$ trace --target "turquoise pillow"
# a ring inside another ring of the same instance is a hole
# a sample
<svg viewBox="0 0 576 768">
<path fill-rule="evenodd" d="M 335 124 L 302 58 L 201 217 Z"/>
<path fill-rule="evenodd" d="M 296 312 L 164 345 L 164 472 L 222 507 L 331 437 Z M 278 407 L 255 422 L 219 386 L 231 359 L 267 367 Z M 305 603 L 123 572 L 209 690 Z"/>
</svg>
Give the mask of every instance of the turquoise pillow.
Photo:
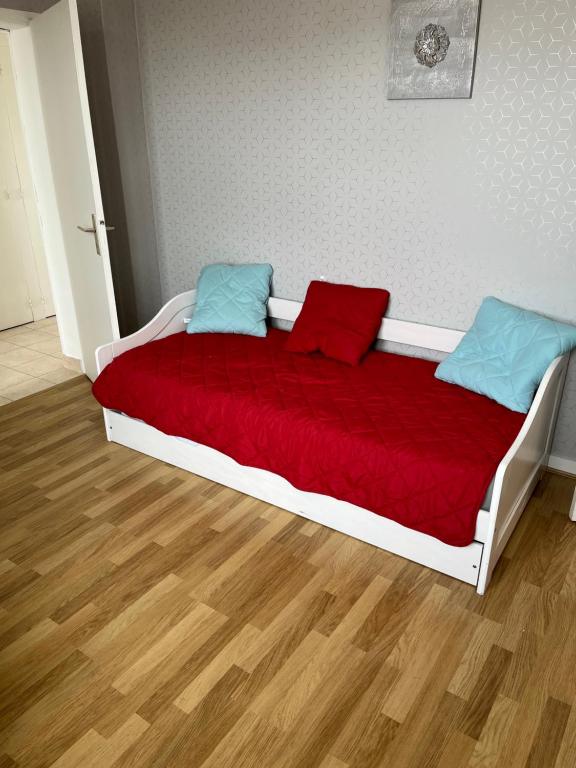
<svg viewBox="0 0 576 768">
<path fill-rule="evenodd" d="M 446 358 L 436 369 L 436 378 L 458 385 L 487 396 L 514 411 L 528 413 L 536 391 L 549 365 L 555 358 L 568 352 L 576 347 L 576 326 L 556 322 L 540 315 L 503 302 L 493 297 L 488 297 L 483 301 L 472 326 L 453 353 Z"/>
<path fill-rule="evenodd" d="M 232 333 L 264 337 L 267 332 L 266 320 L 267 316 L 267 307 L 273 270 L 270 264 L 253 264 L 237 265 L 215 264 L 203 268 L 198 282 L 195 312 L 186 329 L 188 333 Z"/>
</svg>

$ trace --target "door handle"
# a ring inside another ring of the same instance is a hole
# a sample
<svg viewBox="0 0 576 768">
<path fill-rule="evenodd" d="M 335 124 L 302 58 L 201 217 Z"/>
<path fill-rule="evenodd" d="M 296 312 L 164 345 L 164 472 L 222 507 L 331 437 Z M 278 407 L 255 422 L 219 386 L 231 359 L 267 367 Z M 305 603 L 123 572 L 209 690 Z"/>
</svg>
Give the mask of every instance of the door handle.
<svg viewBox="0 0 576 768">
<path fill-rule="evenodd" d="M 85 233 L 91 234 L 94 236 L 96 251 L 97 255 L 101 255 L 100 245 L 99 240 L 97 228 L 97 222 L 95 214 L 91 214 L 92 223 L 92 227 L 84 227 L 80 225 L 77 225 L 77 228 L 81 231 Z"/>
<path fill-rule="evenodd" d="M 111 226 L 107 226 L 104 220 L 97 221 L 95 214 L 91 214 L 92 222 L 92 227 L 85 227 L 77 224 L 77 229 L 85 233 L 91 234 L 94 236 L 96 248 L 97 255 L 101 255 L 101 251 L 98 233 L 98 226 L 100 225 L 104 227 L 106 231 L 114 231 L 115 227 Z"/>
</svg>

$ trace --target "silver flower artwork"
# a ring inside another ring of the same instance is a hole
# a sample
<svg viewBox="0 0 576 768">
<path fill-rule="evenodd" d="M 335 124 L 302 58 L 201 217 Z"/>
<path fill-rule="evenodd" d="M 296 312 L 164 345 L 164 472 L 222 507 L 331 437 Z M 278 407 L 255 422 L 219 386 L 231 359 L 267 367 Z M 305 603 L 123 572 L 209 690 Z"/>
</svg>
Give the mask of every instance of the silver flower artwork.
<svg viewBox="0 0 576 768">
<path fill-rule="evenodd" d="M 471 98 L 481 0 L 392 0 L 392 11 L 390 31 L 390 66 L 388 82 L 388 99 Z"/>
<path fill-rule="evenodd" d="M 425 26 L 417 35 L 414 50 L 416 58 L 420 64 L 429 68 L 433 68 L 445 59 L 450 45 L 450 38 L 444 26 L 430 23 Z"/>
</svg>

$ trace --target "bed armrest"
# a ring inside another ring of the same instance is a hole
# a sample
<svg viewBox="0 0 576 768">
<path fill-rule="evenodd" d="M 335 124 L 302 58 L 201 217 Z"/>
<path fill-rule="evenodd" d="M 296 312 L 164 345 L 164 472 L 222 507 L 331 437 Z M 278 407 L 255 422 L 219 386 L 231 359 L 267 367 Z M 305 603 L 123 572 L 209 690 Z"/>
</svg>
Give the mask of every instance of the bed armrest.
<svg viewBox="0 0 576 768">
<path fill-rule="evenodd" d="M 149 342 L 184 330 L 184 319 L 190 317 L 196 298 L 196 291 L 192 290 L 181 294 L 170 300 L 147 325 L 133 334 L 97 348 L 96 353 L 97 370 L 99 374 L 116 357 L 125 352 L 136 347 L 141 346 Z"/>
<path fill-rule="evenodd" d="M 540 385 L 522 428 L 513 444 L 499 465 L 495 478 L 494 490 L 491 504 L 488 534 L 483 556 L 478 590 L 481 595 L 490 578 L 493 569 L 539 479 L 542 467 L 547 465 L 549 457 L 569 359 L 569 354 L 555 359 L 550 365 Z"/>
</svg>

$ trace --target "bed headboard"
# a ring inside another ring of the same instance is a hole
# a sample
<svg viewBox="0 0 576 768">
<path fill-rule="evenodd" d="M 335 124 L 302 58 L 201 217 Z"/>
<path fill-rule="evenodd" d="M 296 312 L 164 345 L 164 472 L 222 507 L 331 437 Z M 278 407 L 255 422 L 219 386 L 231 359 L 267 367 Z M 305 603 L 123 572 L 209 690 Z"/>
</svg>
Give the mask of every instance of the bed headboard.
<svg viewBox="0 0 576 768">
<path fill-rule="evenodd" d="M 378 334 L 378 340 L 389 341 L 441 352 L 452 352 L 456 347 L 464 335 L 463 331 L 449 329 L 388 318 L 383 318 Z M 293 321 L 297 318 L 302 306 L 301 302 L 272 297 L 268 303 L 269 316 L 275 319 Z"/>
<path fill-rule="evenodd" d="M 196 291 L 192 290 L 181 294 L 170 300 L 149 323 L 136 333 L 99 348 L 96 353 L 99 373 L 115 357 L 132 348 L 156 339 L 181 331 L 185 322 L 191 316 L 196 298 Z M 441 352 L 452 352 L 465 334 L 461 331 L 388 318 L 384 318 L 378 333 L 378 339 Z M 268 303 L 269 316 L 274 319 L 294 322 L 303 307 L 301 302 L 272 297 Z"/>
</svg>

